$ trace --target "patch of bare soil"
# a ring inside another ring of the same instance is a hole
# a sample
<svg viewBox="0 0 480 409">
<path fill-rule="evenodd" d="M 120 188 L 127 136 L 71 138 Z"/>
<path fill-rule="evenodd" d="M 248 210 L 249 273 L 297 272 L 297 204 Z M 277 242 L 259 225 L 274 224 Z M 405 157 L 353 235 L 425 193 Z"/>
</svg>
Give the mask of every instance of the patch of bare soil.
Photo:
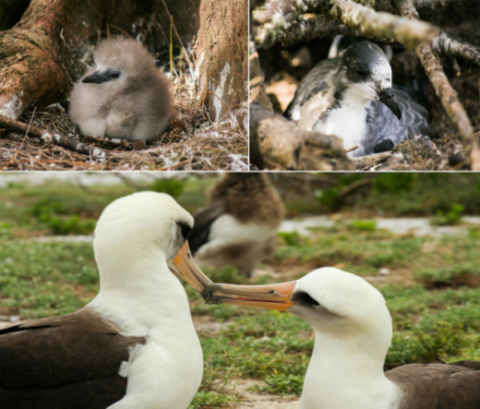
<svg viewBox="0 0 480 409">
<path fill-rule="evenodd" d="M 195 95 L 195 82 L 188 74 L 180 73 L 173 81 L 175 113 L 166 131 L 150 144 L 131 142 L 123 140 L 97 139 L 79 136 L 64 107 L 59 104 L 50 105 L 44 111 L 30 110 L 23 115 L 21 121 L 42 129 L 79 140 L 89 146 L 97 147 L 105 151 L 105 157 L 93 157 L 20 134 L 0 130 L 0 170 L 5 171 L 32 170 L 87 170 L 91 171 L 120 170 L 154 170 L 159 171 L 174 170 L 195 171 L 224 170 L 240 171 L 248 169 L 248 137 L 241 119 L 246 116 L 247 107 L 237 107 L 235 111 L 227 113 L 229 120 L 217 124 L 211 121 L 202 104 Z"/>
<path fill-rule="evenodd" d="M 417 283 L 414 278 L 411 270 L 409 269 L 391 270 L 383 268 L 382 267 L 376 275 L 362 276 L 366 281 L 375 286 L 383 286 L 391 284 L 398 284 L 406 287 L 411 286 Z"/>
<path fill-rule="evenodd" d="M 256 409 L 298 409 L 300 400 L 300 398 L 296 396 L 292 396 L 288 395 L 282 396 L 261 393 L 256 390 L 256 387 L 264 386 L 263 382 L 256 380 L 235 379 L 222 388 L 222 392 L 235 395 L 242 399 L 242 403 L 233 403 L 228 406 L 237 409 L 255 408 Z"/>
<path fill-rule="evenodd" d="M 224 323 L 220 323 L 215 320 L 215 318 L 210 315 L 192 315 L 192 317 L 195 329 L 199 337 L 205 338 L 210 337 L 214 337 L 219 335 L 220 331 L 231 323 L 228 322 Z"/>
</svg>

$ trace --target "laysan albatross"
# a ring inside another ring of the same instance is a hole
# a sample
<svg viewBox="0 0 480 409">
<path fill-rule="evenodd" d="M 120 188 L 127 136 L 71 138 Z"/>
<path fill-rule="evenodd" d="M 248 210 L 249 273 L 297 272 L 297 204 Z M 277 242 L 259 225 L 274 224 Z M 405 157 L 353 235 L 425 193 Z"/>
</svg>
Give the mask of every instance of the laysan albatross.
<svg viewBox="0 0 480 409">
<path fill-rule="evenodd" d="M 249 276 L 253 273 L 257 264 L 264 258 L 273 254 L 275 250 L 275 239 L 276 233 L 283 219 L 284 211 L 283 205 L 277 192 L 272 188 L 266 175 L 258 173 L 228 173 L 216 183 L 211 193 L 211 204 L 206 208 L 201 210 L 194 214 L 195 223 L 189 237 L 190 248 L 198 265 L 202 268 L 212 267 L 219 268 L 229 265 L 237 268 L 240 273 Z"/>
<path fill-rule="evenodd" d="M 310 324 L 315 334 L 315 342 L 312 356 L 306 374 L 299 409 L 478 409 L 480 405 L 480 362 L 461 362 L 450 364 L 408 364 L 383 372 L 384 360 L 392 339 L 392 320 L 382 294 L 361 277 L 333 268 L 323 268 L 314 271 L 296 281 L 278 284 L 256 286 L 220 284 L 208 285 L 202 294 L 210 304 L 224 303 L 265 308 L 291 312 Z"/>
<path fill-rule="evenodd" d="M 0 331 L 0 408 L 5 409 L 77 409 L 126 409 L 186 409 L 202 381 L 203 359 L 200 343 L 194 328 L 185 291 L 169 267 L 181 275 L 200 292 L 204 286 L 196 276 L 198 270 L 188 249 L 187 236 L 193 225 L 193 217 L 167 195 L 153 192 L 141 192 L 117 200 L 106 207 L 97 223 L 93 245 L 100 276 L 100 291 L 92 301 L 80 310 L 68 315 L 32 320 Z"/>
</svg>

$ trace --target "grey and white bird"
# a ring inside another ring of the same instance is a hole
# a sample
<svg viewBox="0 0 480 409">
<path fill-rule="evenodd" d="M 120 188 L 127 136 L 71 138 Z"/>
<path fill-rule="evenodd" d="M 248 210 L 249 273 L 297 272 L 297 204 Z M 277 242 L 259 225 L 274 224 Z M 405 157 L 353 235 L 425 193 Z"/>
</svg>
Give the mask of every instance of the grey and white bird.
<svg viewBox="0 0 480 409">
<path fill-rule="evenodd" d="M 298 280 L 284 283 L 258 286 L 222 284 L 208 285 L 202 294 L 210 304 L 229 304 L 264 308 L 290 312 L 310 324 L 315 334 L 313 353 L 306 373 L 300 405 L 301 409 L 478 409 L 480 401 L 480 362 L 474 361 L 458 362 L 450 364 L 408 364 L 384 372 L 384 361 L 392 339 L 392 320 L 384 298 L 381 293 L 361 277 L 333 268 L 321 268 L 310 273 Z"/>
<path fill-rule="evenodd" d="M 272 188 L 266 175 L 258 173 L 228 173 L 217 182 L 211 194 L 211 204 L 206 208 L 194 214 L 195 223 L 189 237 L 190 248 L 199 266 L 219 268 L 229 265 L 237 268 L 241 274 L 251 275 L 259 262 L 273 253 L 275 249 L 275 236 L 282 220 L 284 212 L 283 205 L 277 192 Z"/>
<path fill-rule="evenodd" d="M 147 141 L 152 139 L 163 132 L 173 112 L 172 95 L 169 81 L 163 73 L 154 66 L 153 56 L 149 54 L 145 47 L 135 40 L 118 36 L 102 41 L 94 53 L 95 65 L 89 68 L 85 76 L 75 85 L 70 97 L 70 118 L 79 126 L 82 133 L 86 136 L 119 138 L 134 141 Z"/>
<path fill-rule="evenodd" d="M 380 47 L 368 41 L 364 41 L 351 45 L 341 57 L 325 60 L 316 65 L 302 80 L 297 90 L 294 98 L 285 112 L 285 116 L 298 123 L 301 128 L 335 135 L 343 139 L 344 148 L 348 149 L 358 145 L 358 148 L 349 153 L 350 157 L 362 156 L 374 152 L 376 141 L 382 138 L 376 134 L 382 130 L 372 118 L 380 117 L 389 110 L 396 122 L 402 118 L 402 112 L 392 89 L 392 71 L 386 55 Z M 380 101 L 381 105 L 370 106 L 370 101 Z"/>
</svg>

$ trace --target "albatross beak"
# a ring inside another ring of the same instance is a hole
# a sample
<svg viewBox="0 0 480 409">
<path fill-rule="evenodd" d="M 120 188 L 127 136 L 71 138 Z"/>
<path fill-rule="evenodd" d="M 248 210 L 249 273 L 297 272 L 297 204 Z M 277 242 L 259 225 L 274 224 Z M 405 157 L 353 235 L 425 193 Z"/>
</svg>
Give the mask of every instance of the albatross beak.
<svg viewBox="0 0 480 409">
<path fill-rule="evenodd" d="M 400 109 L 398 105 L 395 101 L 395 98 L 391 87 L 383 90 L 379 92 L 379 100 L 385 104 L 395 115 L 398 119 L 400 119 L 402 114 Z"/>
<path fill-rule="evenodd" d="M 293 281 L 284 283 L 268 285 L 242 285 L 220 284 L 212 284 L 206 287 L 202 294 L 207 304 L 229 304 L 241 306 L 249 306 L 284 311 L 294 304 L 290 298 L 297 281 Z"/>
<path fill-rule="evenodd" d="M 197 292 L 201 294 L 209 286 L 214 284 L 201 270 L 196 264 L 190 251 L 188 242 L 186 242 L 179 251 L 172 264 L 170 264 L 171 269 L 173 270 L 190 284 Z"/>
</svg>

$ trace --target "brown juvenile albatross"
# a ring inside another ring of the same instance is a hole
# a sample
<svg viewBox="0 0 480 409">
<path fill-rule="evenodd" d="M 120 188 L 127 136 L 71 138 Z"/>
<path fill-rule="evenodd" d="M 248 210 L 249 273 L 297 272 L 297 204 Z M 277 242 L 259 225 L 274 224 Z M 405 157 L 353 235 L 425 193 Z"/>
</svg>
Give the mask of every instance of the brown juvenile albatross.
<svg viewBox="0 0 480 409">
<path fill-rule="evenodd" d="M 283 205 L 276 191 L 272 188 L 266 175 L 256 173 L 248 174 L 228 173 L 217 182 L 211 194 L 211 205 L 204 209 L 194 214 L 195 224 L 189 237 L 190 247 L 199 266 L 203 268 L 209 267 L 220 268 L 227 265 L 235 266 L 241 274 L 251 275 L 259 262 L 273 253 L 275 249 L 275 235 L 282 221 L 284 212 Z"/>
<path fill-rule="evenodd" d="M 0 331 L 0 408 L 5 409 L 66 409 L 145 408 L 186 409 L 201 383 L 203 368 L 202 350 L 193 325 L 186 294 L 180 282 L 170 271 L 170 267 L 192 284 L 196 289 L 201 290 L 204 285 L 195 276 L 198 272 L 188 251 L 187 236 L 193 225 L 193 218 L 168 195 L 151 192 L 141 192 L 116 200 L 105 209 L 96 226 L 94 242 L 95 255 L 100 275 L 100 292 L 87 306 L 72 314 L 29 321 Z"/>
<path fill-rule="evenodd" d="M 392 338 L 392 320 L 382 294 L 361 277 L 333 268 L 323 268 L 314 271 L 299 280 L 280 284 L 258 286 L 219 284 L 208 285 L 203 295 L 209 303 L 225 303 L 289 311 L 303 319 L 311 325 L 315 333 L 315 343 L 312 356 L 306 375 L 300 405 L 302 409 L 480 409 L 480 362 L 459 362 L 451 364 L 408 364 L 383 373 L 384 360 Z"/>
</svg>

